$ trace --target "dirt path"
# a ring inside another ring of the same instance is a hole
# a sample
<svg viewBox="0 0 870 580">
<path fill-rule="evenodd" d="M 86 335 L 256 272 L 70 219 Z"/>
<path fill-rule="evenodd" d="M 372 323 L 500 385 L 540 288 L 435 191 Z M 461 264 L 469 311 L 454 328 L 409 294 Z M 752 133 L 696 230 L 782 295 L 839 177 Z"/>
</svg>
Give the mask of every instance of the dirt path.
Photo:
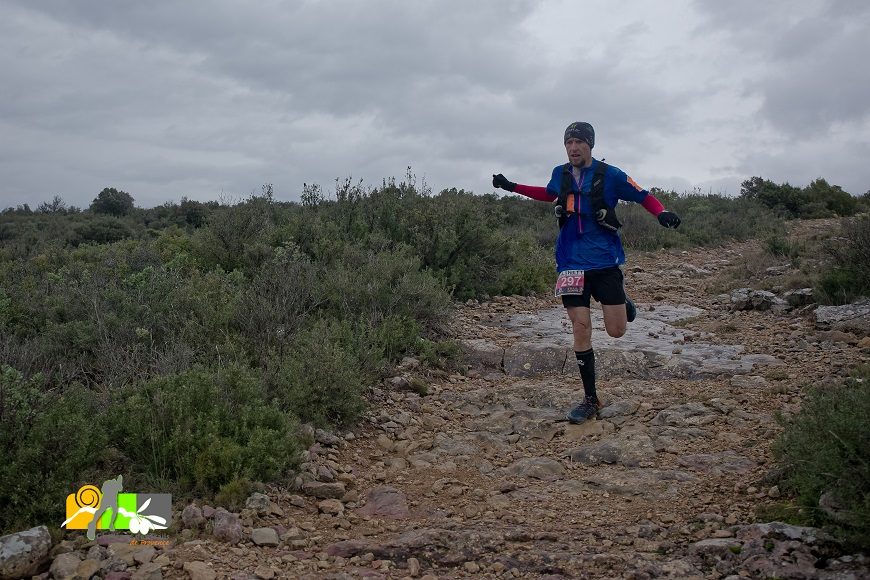
<svg viewBox="0 0 870 580">
<path fill-rule="evenodd" d="M 821 339 L 807 313 L 731 312 L 729 301 L 713 294 L 723 272 L 743 260 L 750 243 L 722 249 L 640 255 L 627 268 L 627 287 L 639 305 L 639 318 L 620 341 L 607 340 L 598 317 L 593 341 L 599 361 L 599 390 L 609 403 L 599 420 L 578 426 L 566 424 L 563 414 L 583 393 L 570 348 L 570 328 L 554 300 L 516 297 L 463 305 L 457 317 L 456 336 L 467 343 L 473 368 L 464 375 L 421 376 L 413 361 L 407 361 L 401 374 L 372 393 L 374 413 L 350 434 L 318 434 L 318 443 L 309 451 L 300 490 L 268 489 L 268 498 L 252 497 L 250 508 L 213 524 L 219 537 L 241 534 L 243 541 L 226 543 L 204 533 L 164 554 L 162 577 L 352 578 L 457 577 L 721 578 L 738 572 L 751 577 L 797 577 L 795 570 L 806 570 L 806 577 L 856 577 L 836 570 L 857 565 L 833 561 L 825 571 L 812 568 L 826 543 L 801 528 L 754 525 L 757 505 L 776 499 L 779 490 L 767 480 L 772 464 L 770 445 L 779 429 L 772 415 L 797 411 L 803 383 L 816 382 L 869 357 L 855 346 Z M 184 514 L 189 526 L 199 526 L 196 509 Z M 428 388 L 425 397 L 412 391 L 422 383 Z"/>
</svg>

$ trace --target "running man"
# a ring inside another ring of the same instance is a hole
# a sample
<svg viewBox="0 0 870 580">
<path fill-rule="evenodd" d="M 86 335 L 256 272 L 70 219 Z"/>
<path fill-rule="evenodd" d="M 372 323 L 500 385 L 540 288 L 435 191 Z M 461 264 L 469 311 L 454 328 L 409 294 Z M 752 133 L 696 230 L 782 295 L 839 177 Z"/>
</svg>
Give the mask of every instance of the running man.
<svg viewBox="0 0 870 580">
<path fill-rule="evenodd" d="M 618 168 L 593 158 L 591 152 L 595 140 L 594 129 L 588 122 L 574 122 L 563 133 L 568 162 L 553 169 L 551 178 L 546 188 L 512 183 L 501 174 L 493 175 L 493 186 L 541 201 L 554 202 L 560 228 L 555 249 L 558 277 L 555 294 L 560 297 L 572 324 L 574 349 L 584 389 L 584 401 L 568 412 L 567 418 L 570 423 L 581 423 L 596 416 L 601 404 L 596 392 L 595 359 L 591 341 L 592 333 L 590 302 L 591 297 L 601 304 L 606 331 L 611 336 L 617 338 L 625 335 L 627 323 L 633 320 L 637 312 L 632 301 L 626 297 L 621 266 L 626 260 L 619 232 L 620 224 L 615 209 L 619 200 L 638 202 L 666 228 L 678 228 L 681 219 L 674 213 L 667 211 L 661 203 Z"/>
</svg>

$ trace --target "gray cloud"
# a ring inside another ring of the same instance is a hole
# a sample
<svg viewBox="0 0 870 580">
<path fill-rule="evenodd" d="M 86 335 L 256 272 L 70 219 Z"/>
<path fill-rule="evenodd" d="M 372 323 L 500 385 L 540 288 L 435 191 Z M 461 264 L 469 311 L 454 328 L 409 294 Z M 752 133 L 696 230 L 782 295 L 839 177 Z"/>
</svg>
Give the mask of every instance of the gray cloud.
<svg viewBox="0 0 870 580">
<path fill-rule="evenodd" d="M 781 1 L 760 3 L 748 0 L 740 0 L 733 2 L 696 2 L 696 7 L 706 20 L 699 28 L 699 34 L 724 34 L 737 56 L 733 65 L 738 68 L 748 65 L 751 69 L 762 62 L 763 74 L 745 77 L 743 88 L 749 94 L 758 94 L 763 101 L 759 110 L 760 119 L 792 137 L 814 138 L 833 129 L 836 124 L 860 122 L 870 116 L 870 70 L 864 61 L 870 52 L 870 37 L 865 33 L 870 27 L 870 4 L 858 1 L 833 0 L 799 3 Z"/>
<path fill-rule="evenodd" d="M 599 133 L 595 153 L 626 169 L 643 184 L 685 188 L 713 180 L 739 179 L 744 172 L 804 174 L 810 156 L 788 154 L 786 144 L 805 134 L 838 134 L 844 144 L 866 136 L 868 77 L 858 60 L 868 47 L 860 32 L 869 12 L 860 2 L 816 3 L 804 14 L 757 2 L 672 5 L 673 15 L 634 0 L 617 8 L 600 1 L 579 9 L 573 2 L 505 1 L 366 1 L 240 3 L 228 0 L 205 3 L 0 0 L 0 131 L 0 207 L 43 201 L 58 193 L 75 205 L 87 205 L 104 186 L 130 190 L 139 205 L 153 205 L 186 196 L 202 199 L 242 195 L 274 182 L 279 198 L 296 199 L 303 182 L 328 184 L 349 174 L 377 184 L 384 177 L 403 174 L 409 164 L 436 189 L 453 186 L 486 192 L 491 172 L 502 171 L 518 181 L 541 184 L 564 155 L 560 137 L 566 123 L 580 119 L 592 121 Z M 870 182 L 861 161 L 831 145 L 844 187 Z M 584 17 L 599 23 L 592 29 L 572 27 Z"/>
</svg>

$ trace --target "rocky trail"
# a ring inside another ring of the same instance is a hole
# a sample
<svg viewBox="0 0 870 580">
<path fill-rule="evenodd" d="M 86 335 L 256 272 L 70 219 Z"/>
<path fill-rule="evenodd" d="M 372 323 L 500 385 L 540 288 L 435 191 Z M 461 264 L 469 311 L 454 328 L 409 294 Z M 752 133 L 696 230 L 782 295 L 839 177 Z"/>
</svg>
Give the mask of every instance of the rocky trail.
<svg viewBox="0 0 870 580">
<path fill-rule="evenodd" d="M 372 392 L 372 413 L 351 433 L 317 433 L 294 489 L 270 488 L 249 498 L 247 508 L 235 514 L 205 506 L 189 506 L 179 516 L 181 529 L 166 546 L 129 545 L 130 536 L 106 535 L 89 544 L 84 538 L 67 539 L 54 548 L 53 578 L 86 577 L 86 562 L 106 578 L 449 578 L 474 577 L 523 578 L 859 578 L 868 576 L 868 561 L 861 555 L 835 557 L 837 544 L 818 530 L 757 521 L 756 509 L 780 496 L 772 478 L 771 443 L 779 429 L 773 415 L 797 412 L 804 384 L 825 382 L 870 358 L 869 342 L 843 330 L 819 328 L 813 311 L 799 294 L 788 297 L 794 306 L 762 294 L 715 293 L 723 273 L 743 260 L 752 244 L 736 244 L 726 248 L 663 252 L 633 257 L 626 269 L 627 289 L 638 304 L 639 316 L 620 340 L 606 337 L 598 310 L 592 310 L 600 393 L 607 403 L 598 420 L 577 426 L 564 422 L 565 411 L 583 394 L 571 346 L 570 327 L 561 307 L 551 298 L 511 297 L 461 305 L 453 332 L 466 348 L 469 372 L 425 374 L 412 359 L 405 360 L 397 375 Z"/>
</svg>

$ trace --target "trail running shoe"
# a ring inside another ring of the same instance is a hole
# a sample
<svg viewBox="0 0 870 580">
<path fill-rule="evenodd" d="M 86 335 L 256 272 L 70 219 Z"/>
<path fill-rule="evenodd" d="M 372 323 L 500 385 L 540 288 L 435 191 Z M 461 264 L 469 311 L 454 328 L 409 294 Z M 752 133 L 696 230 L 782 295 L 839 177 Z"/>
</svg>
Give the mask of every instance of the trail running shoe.
<svg viewBox="0 0 870 580">
<path fill-rule="evenodd" d="M 595 417 L 602 406 L 600 400 L 596 398 L 586 397 L 583 402 L 569 411 L 567 415 L 567 420 L 573 424 L 579 424 Z"/>
<path fill-rule="evenodd" d="M 632 322 L 636 319 L 637 311 L 635 304 L 630 298 L 626 296 L 626 302 L 627 322 Z"/>
</svg>

